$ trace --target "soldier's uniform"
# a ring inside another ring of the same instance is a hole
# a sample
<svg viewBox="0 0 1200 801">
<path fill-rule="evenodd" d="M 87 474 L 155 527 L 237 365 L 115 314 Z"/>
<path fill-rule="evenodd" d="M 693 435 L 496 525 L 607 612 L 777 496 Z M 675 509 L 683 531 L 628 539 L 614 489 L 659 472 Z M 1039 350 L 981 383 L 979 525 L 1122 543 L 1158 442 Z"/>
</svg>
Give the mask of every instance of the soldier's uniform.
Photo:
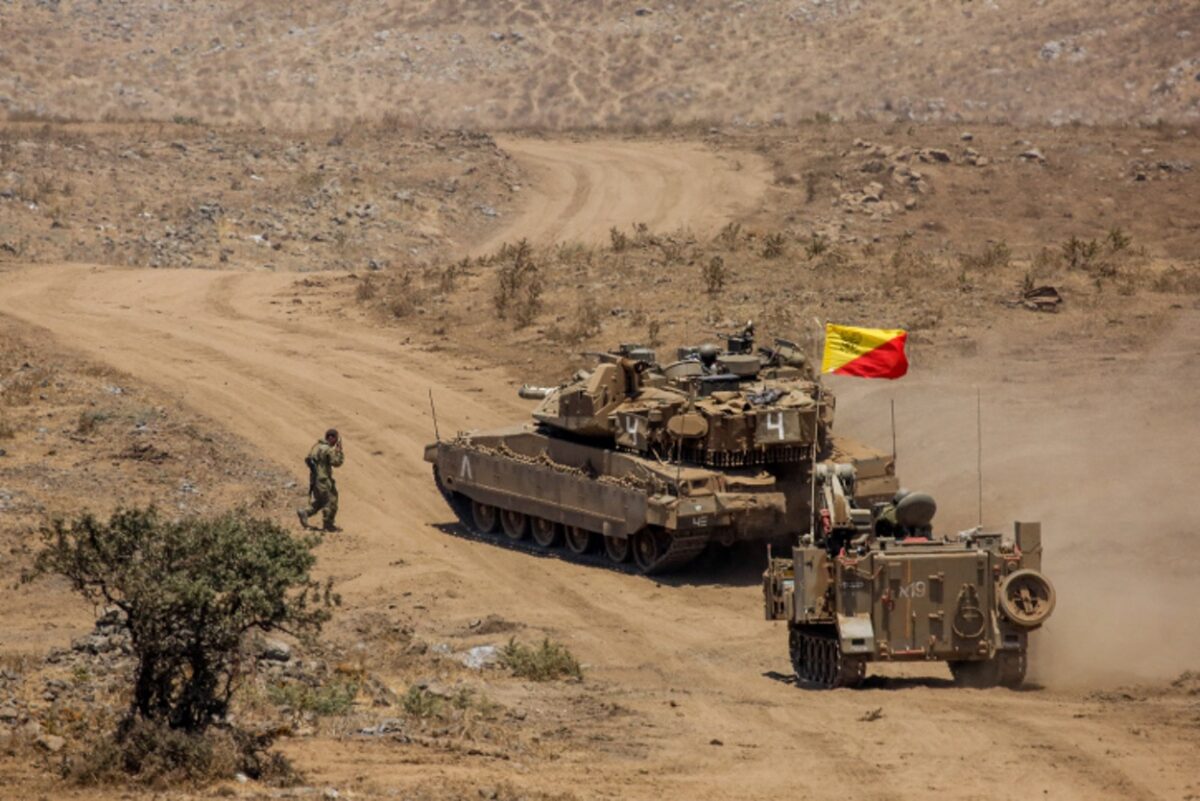
<svg viewBox="0 0 1200 801">
<path fill-rule="evenodd" d="M 323 526 L 326 531 L 335 530 L 335 521 L 338 509 L 338 491 L 333 476 L 333 468 L 342 466 L 344 462 L 344 454 L 342 450 L 330 445 L 324 439 L 316 443 L 310 451 L 306 462 L 310 465 L 312 503 L 307 509 L 298 510 L 303 524 L 307 524 L 307 519 L 320 511 L 323 516 Z"/>
</svg>

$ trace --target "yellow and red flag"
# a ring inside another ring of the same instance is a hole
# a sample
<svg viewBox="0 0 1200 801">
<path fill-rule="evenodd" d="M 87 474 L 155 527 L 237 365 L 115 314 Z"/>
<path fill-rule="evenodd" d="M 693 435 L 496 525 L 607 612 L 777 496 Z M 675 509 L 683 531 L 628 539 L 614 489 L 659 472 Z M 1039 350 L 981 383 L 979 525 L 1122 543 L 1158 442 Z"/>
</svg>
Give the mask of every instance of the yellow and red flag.
<svg viewBox="0 0 1200 801">
<path fill-rule="evenodd" d="M 895 379 L 907 374 L 908 364 L 905 349 L 907 332 L 899 329 L 876 329 L 826 324 L 822 372 L 862 377 Z"/>
</svg>

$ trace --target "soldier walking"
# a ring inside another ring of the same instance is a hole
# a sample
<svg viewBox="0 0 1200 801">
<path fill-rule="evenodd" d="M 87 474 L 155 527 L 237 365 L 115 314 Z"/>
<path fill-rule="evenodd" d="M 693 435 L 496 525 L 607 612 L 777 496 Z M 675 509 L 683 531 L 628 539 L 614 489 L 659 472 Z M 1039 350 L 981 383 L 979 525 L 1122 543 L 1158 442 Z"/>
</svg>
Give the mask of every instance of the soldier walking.
<svg viewBox="0 0 1200 801">
<path fill-rule="evenodd" d="M 338 430 L 330 428 L 324 437 L 313 446 L 305 460 L 310 472 L 310 506 L 306 509 L 296 509 L 302 527 L 308 528 L 308 519 L 319 511 L 322 512 L 324 532 L 334 532 L 339 531 L 335 524 L 338 507 L 338 491 L 333 476 L 333 468 L 343 466 L 344 456 L 342 442 Z"/>
</svg>

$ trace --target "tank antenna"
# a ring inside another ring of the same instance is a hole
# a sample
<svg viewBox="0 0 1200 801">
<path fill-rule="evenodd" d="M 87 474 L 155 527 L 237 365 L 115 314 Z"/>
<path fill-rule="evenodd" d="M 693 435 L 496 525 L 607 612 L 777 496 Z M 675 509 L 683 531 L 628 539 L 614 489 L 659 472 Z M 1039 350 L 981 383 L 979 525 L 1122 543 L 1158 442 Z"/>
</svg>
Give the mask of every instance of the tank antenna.
<svg viewBox="0 0 1200 801">
<path fill-rule="evenodd" d="M 893 468 L 897 458 L 896 418 L 895 415 L 895 401 L 893 397 L 891 400 L 891 427 L 893 451 L 892 450 L 893 464 Z"/>
<path fill-rule="evenodd" d="M 816 401 L 814 420 L 813 439 L 811 449 L 810 480 L 810 533 L 813 543 L 817 542 L 817 528 L 818 514 L 816 506 L 817 490 L 817 477 L 816 472 L 819 443 L 819 426 L 823 396 L 823 385 L 818 378 L 817 385 L 818 390 Z"/>
<path fill-rule="evenodd" d="M 981 529 L 983 525 L 983 487 L 982 458 L 982 425 L 981 402 L 981 390 L 977 385 L 977 461 L 978 493 L 978 524 Z"/>
<path fill-rule="evenodd" d="M 428 389 L 431 409 L 431 413 L 435 432 L 435 441 L 440 443 L 440 435 L 437 422 L 436 411 L 432 392 L 432 388 Z"/>
</svg>

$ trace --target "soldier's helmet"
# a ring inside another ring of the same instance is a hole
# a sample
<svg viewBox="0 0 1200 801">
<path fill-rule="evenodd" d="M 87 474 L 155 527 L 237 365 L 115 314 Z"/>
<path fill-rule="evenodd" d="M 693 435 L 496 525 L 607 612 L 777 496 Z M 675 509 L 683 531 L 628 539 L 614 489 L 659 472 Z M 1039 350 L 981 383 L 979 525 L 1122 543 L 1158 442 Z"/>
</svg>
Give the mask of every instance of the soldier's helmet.
<svg viewBox="0 0 1200 801">
<path fill-rule="evenodd" d="M 698 355 L 702 363 L 707 367 L 713 366 L 720 355 L 720 349 L 717 345 L 711 344 L 703 344 L 698 350 Z"/>
<path fill-rule="evenodd" d="M 339 438 L 339 434 L 337 430 L 333 428 L 329 428 L 325 433 L 325 439 L 335 441 Z"/>
<path fill-rule="evenodd" d="M 906 488 L 901 487 L 895 494 L 892 501 L 893 505 L 897 505 L 906 497 L 911 494 L 911 491 Z"/>
</svg>

